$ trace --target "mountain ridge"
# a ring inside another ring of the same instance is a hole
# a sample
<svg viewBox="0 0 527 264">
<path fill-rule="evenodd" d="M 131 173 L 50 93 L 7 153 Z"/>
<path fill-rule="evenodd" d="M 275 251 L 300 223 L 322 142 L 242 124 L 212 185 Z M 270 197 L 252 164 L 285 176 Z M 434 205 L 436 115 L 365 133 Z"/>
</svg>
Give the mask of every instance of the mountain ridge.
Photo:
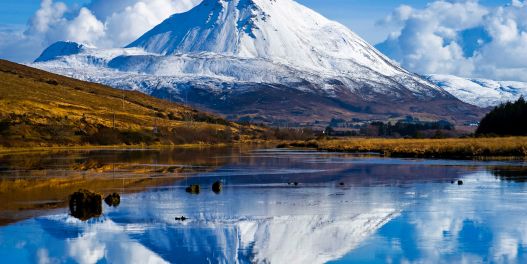
<svg viewBox="0 0 527 264">
<path fill-rule="evenodd" d="M 221 114 L 235 120 L 259 118 L 266 123 L 286 122 L 303 123 L 318 121 L 328 121 L 334 117 L 346 118 L 387 119 L 413 115 L 427 119 L 447 119 L 456 122 L 479 119 L 482 114 L 480 109 L 460 101 L 446 91 L 415 74 L 406 71 L 341 24 L 329 20 L 292 0 L 206 0 L 188 12 L 173 15 L 123 49 L 106 49 L 86 48 L 79 53 L 62 56 L 55 54 L 56 60 L 34 63 L 36 67 L 77 78 L 106 84 L 114 87 L 137 90 L 160 97 L 189 104 Z"/>
<path fill-rule="evenodd" d="M 435 74 L 426 76 L 427 79 L 432 82 L 441 87 L 461 100 L 467 103 L 481 107 L 493 107 L 502 103 L 511 102 L 517 100 L 520 96 L 527 97 L 527 82 L 509 81 L 498 81 L 480 78 L 466 78 L 450 75 L 443 75 Z"/>
</svg>

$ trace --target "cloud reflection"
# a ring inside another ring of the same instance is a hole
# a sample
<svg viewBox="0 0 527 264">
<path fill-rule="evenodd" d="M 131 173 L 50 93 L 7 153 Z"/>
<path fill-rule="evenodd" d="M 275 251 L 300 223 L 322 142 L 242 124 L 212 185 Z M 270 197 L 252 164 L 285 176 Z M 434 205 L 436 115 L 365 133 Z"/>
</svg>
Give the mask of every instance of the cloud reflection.
<svg viewBox="0 0 527 264">
<path fill-rule="evenodd" d="M 337 262 L 346 263 L 377 262 L 389 259 L 409 263 L 489 263 L 525 263 L 527 259 L 527 213 L 524 206 L 527 201 L 526 189 L 524 183 L 497 180 L 493 175 L 487 172 L 470 173 L 464 177 L 464 186 L 451 185 L 441 191 L 429 186 L 429 199 L 421 201 L 410 207 L 398 218 L 381 228 L 377 234 L 366 241 L 363 247 L 358 250 L 353 251 Z"/>
</svg>

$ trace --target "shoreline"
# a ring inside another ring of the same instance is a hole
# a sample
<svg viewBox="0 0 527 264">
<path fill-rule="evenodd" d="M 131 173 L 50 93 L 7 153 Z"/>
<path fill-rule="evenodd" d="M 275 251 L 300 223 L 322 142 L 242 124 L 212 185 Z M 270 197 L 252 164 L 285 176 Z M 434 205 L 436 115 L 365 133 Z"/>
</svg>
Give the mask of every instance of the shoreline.
<svg viewBox="0 0 527 264">
<path fill-rule="evenodd" d="M 150 150 L 173 149 L 189 149 L 212 148 L 217 148 L 232 147 L 240 145 L 264 145 L 268 144 L 273 146 L 280 141 L 260 141 L 257 140 L 253 141 L 244 141 L 228 143 L 219 143 L 215 144 L 203 143 L 199 143 L 175 145 L 150 145 L 146 144 L 134 145 L 87 145 L 69 146 L 27 147 L 0 147 L 0 155 L 13 154 L 20 154 L 36 152 L 55 151 L 78 151 L 101 150 Z"/>
<path fill-rule="evenodd" d="M 276 147 L 282 148 L 310 148 L 319 151 L 350 153 L 375 153 L 382 157 L 411 158 L 450 159 L 516 159 L 527 160 L 527 137 L 498 137 L 494 138 L 458 138 L 436 139 L 398 139 L 376 138 L 357 138 L 327 139 L 303 141 L 295 141 L 281 144 Z"/>
</svg>

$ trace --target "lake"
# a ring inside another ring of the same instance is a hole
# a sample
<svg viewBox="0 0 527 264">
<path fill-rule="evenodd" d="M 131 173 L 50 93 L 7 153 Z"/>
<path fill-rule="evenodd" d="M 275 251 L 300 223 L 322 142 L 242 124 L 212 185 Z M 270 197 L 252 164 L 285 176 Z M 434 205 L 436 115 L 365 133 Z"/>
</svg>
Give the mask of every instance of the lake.
<svg viewBox="0 0 527 264">
<path fill-rule="evenodd" d="M 5 263 L 402 263 L 527 263 L 527 163 L 523 161 L 474 161 L 383 158 L 372 154 L 359 155 L 296 150 L 238 147 L 220 148 L 157 150 L 87 150 L 5 155 L 0 157 L 0 262 Z M 116 192 L 122 197 L 118 207 L 110 207 L 104 204 L 101 216 L 82 221 L 70 215 L 67 197 L 82 187 L 105 195 Z M 188 194 L 184 189 L 192 184 L 200 184 L 200 194 Z M 220 180 L 223 185 L 221 193 L 213 193 L 211 185 Z"/>
</svg>

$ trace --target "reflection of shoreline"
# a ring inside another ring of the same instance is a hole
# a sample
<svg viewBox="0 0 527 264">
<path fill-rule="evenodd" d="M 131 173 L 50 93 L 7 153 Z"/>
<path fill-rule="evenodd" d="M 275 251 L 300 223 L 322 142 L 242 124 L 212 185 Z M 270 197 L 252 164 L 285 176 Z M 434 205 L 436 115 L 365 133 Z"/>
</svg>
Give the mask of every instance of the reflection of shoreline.
<svg viewBox="0 0 527 264">
<path fill-rule="evenodd" d="M 65 211 L 68 205 L 67 197 L 72 193 L 82 188 L 91 190 L 102 193 L 108 193 L 112 190 L 118 190 L 123 193 L 133 193 L 143 191 L 150 187 L 168 185 L 173 184 L 174 182 L 183 178 L 183 176 L 175 176 L 172 178 L 167 178 L 159 179 L 147 177 L 139 177 L 116 179 L 109 179 L 101 177 L 87 179 L 83 177 L 71 177 L 67 179 L 28 180 L 23 186 L 35 185 L 29 188 L 17 187 L 19 181 L 10 181 L 15 188 L 8 187 L 9 192 L 0 192 L 0 209 L 0 226 L 19 221 L 24 219 L 48 214 L 53 210 L 61 209 Z M 2 181 L 1 185 L 6 185 L 5 181 Z"/>
<path fill-rule="evenodd" d="M 492 167 L 488 170 L 492 174 L 497 178 L 502 180 L 516 182 L 527 182 L 527 166 L 504 166 L 502 167 Z"/>
<path fill-rule="evenodd" d="M 53 212 L 66 210 L 68 195 L 80 189 L 87 189 L 104 194 L 116 191 L 120 193 L 132 193 L 141 192 L 151 187 L 172 185 L 183 178 L 191 176 L 196 173 L 214 169 L 226 163 L 226 159 L 210 159 L 216 155 L 230 153 L 233 149 L 217 148 L 207 150 L 199 149 L 183 149 L 176 152 L 172 149 L 163 151 L 157 150 L 136 151 L 127 150 L 123 151 L 111 150 L 61 152 L 53 153 L 33 153 L 29 155 L 5 155 L 0 157 L 0 226 L 37 216 L 45 215 Z"/>
</svg>

